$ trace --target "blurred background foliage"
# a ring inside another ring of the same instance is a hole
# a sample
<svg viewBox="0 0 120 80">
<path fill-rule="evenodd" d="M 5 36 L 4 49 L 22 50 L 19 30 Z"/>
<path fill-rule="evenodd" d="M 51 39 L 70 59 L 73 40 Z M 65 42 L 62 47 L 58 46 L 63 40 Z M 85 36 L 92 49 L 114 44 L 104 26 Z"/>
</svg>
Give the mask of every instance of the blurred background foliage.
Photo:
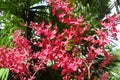
<svg viewBox="0 0 120 80">
<path fill-rule="evenodd" d="M 118 49 L 117 49 L 113 51 L 116 58 L 115 61 L 112 62 L 107 68 L 110 74 L 110 76 L 109 80 L 119 80 L 120 78 L 120 48 Z"/>
<path fill-rule="evenodd" d="M 2 28 L 1 26 L 0 39 L 0 47 L 4 45 L 4 46 L 8 47 L 12 46 L 11 39 L 12 39 L 11 35 L 19 26 L 20 28 L 20 21 L 22 24 L 22 19 L 15 17 L 17 16 L 11 15 L 8 13 L 4 14 L 4 15 L 0 17 L 0 21 Z"/>
<path fill-rule="evenodd" d="M 7 47 L 8 47 L 12 46 L 11 39 L 11 34 L 17 29 L 21 27 L 22 27 L 25 32 L 25 35 L 29 40 L 32 36 L 32 32 L 30 28 L 24 26 L 23 24 L 25 24 L 29 25 L 31 21 L 41 23 L 43 19 L 44 20 L 47 22 L 51 22 L 50 21 L 55 25 L 58 26 L 60 32 L 63 28 L 69 27 L 66 24 L 60 23 L 56 17 L 51 15 L 51 7 L 46 4 L 45 0 L 0 0 L 0 47 L 4 45 Z M 93 35 L 92 31 L 93 29 L 94 28 L 99 28 L 100 26 L 100 25 L 99 21 L 104 18 L 105 15 L 109 13 L 114 6 L 114 5 L 110 3 L 110 0 L 68 0 L 72 3 L 70 4 L 76 3 L 76 7 L 73 12 L 73 14 L 77 17 L 79 17 L 83 15 L 85 19 L 85 22 L 90 24 L 90 29 L 92 30 L 87 33 Z M 120 76 L 120 71 L 119 69 L 120 65 L 119 60 L 120 54 L 120 49 L 115 52 L 112 51 L 112 47 L 109 46 L 108 49 L 111 54 L 115 53 L 116 57 L 116 59 L 111 65 L 108 69 L 111 74 L 110 80 L 119 80 Z M 10 75 L 8 69 L 5 69 L 1 68 L 0 71 L 0 79 L 3 80 L 7 80 L 8 74 Z M 43 77 L 47 78 L 49 78 L 44 76 L 52 76 L 51 80 L 54 80 L 54 76 L 59 73 L 55 73 L 53 70 L 51 73 L 43 75 Z M 48 72 L 50 72 L 51 69 L 47 68 Z M 48 79 L 43 79 L 42 77 L 42 80 L 46 80 Z"/>
</svg>

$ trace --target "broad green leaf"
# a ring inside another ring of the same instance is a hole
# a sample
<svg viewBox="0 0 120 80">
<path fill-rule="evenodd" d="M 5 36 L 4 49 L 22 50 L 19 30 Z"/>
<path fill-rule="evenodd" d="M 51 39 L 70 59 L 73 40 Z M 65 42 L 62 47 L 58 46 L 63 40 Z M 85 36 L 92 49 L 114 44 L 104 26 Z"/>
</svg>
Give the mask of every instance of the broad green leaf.
<svg viewBox="0 0 120 80">
<path fill-rule="evenodd" d="M 3 68 L 0 68 L 0 80 L 7 80 L 8 78 L 9 73 L 9 69 L 5 68 L 7 69 Z"/>
</svg>

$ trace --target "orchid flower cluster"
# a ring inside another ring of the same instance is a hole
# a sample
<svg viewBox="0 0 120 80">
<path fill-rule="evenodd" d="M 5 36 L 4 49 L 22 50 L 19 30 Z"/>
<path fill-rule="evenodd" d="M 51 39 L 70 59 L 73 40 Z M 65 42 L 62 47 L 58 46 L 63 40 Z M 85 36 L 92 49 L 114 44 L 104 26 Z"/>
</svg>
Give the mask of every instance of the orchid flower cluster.
<svg viewBox="0 0 120 80">
<path fill-rule="evenodd" d="M 106 46 L 110 44 L 111 40 L 109 40 L 108 36 L 115 38 L 113 39 L 117 39 L 117 34 L 118 30 L 116 29 L 117 23 L 119 16 L 115 17 L 106 16 L 107 21 L 100 21 L 101 26 L 98 28 L 92 29 L 90 28 L 90 24 L 86 23 L 83 16 L 79 17 L 75 17 L 72 13 L 72 10 L 76 7 L 70 5 L 71 3 L 67 0 L 49 0 L 48 3 L 49 6 L 52 6 L 52 16 L 55 16 L 60 20 L 58 21 L 66 24 L 70 26 L 69 28 L 65 29 L 64 28 L 61 34 L 56 26 L 51 24 L 53 22 L 47 23 L 43 21 L 39 24 L 35 22 L 31 22 L 29 26 L 28 27 L 32 29 L 34 32 L 35 37 L 30 40 L 29 40 L 24 36 L 24 32 L 20 29 L 14 32 L 12 36 L 12 41 L 15 45 L 13 47 L 5 48 L 4 46 L 0 48 L 0 66 L 4 68 L 9 68 L 14 74 L 15 79 L 20 78 L 20 80 L 33 80 L 36 78 L 36 74 L 41 71 L 45 71 L 47 67 L 51 67 L 53 69 L 57 71 L 59 68 L 61 71 L 61 75 L 63 80 L 72 80 L 70 79 L 78 80 L 82 80 L 86 79 L 91 80 L 89 79 L 97 80 L 97 76 L 93 74 L 95 72 L 94 68 L 96 67 L 95 64 L 97 63 L 97 59 L 99 56 L 103 56 L 104 58 L 98 65 L 98 69 L 101 70 L 109 64 L 114 59 L 105 48 Z M 103 72 L 103 75 L 101 76 L 101 80 L 107 80 L 107 77 L 104 75 L 110 75 L 106 72 Z M 35 45 L 37 48 L 38 46 L 37 50 L 34 50 Z M 90 32 L 92 33 L 87 33 Z"/>
</svg>

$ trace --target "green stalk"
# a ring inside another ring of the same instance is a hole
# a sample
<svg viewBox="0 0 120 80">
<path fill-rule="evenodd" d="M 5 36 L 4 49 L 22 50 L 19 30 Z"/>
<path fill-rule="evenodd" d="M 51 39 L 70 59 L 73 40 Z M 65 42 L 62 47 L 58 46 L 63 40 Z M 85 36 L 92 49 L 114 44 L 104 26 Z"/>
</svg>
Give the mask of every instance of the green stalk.
<svg viewBox="0 0 120 80">
<path fill-rule="evenodd" d="M 90 80 L 91 76 L 90 75 L 90 66 L 86 64 L 88 63 L 84 62 L 86 67 L 87 67 L 88 73 L 88 80 Z"/>
</svg>

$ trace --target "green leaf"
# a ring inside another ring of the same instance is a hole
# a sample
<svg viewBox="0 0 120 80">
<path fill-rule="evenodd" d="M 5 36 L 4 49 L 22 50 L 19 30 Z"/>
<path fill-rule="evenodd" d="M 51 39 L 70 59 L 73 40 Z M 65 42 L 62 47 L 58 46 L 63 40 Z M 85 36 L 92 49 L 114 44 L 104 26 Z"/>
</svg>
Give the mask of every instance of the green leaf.
<svg viewBox="0 0 120 80">
<path fill-rule="evenodd" d="M 9 69 L 5 68 L 7 69 L 3 68 L 0 68 L 0 80 L 7 80 L 8 78 L 9 73 Z"/>
<path fill-rule="evenodd" d="M 40 2 L 42 0 L 30 0 L 30 6 L 34 5 L 35 4 Z"/>
<path fill-rule="evenodd" d="M 48 62 L 47 65 L 49 67 L 50 67 L 54 64 L 55 64 L 54 60 L 52 60 Z"/>
</svg>

